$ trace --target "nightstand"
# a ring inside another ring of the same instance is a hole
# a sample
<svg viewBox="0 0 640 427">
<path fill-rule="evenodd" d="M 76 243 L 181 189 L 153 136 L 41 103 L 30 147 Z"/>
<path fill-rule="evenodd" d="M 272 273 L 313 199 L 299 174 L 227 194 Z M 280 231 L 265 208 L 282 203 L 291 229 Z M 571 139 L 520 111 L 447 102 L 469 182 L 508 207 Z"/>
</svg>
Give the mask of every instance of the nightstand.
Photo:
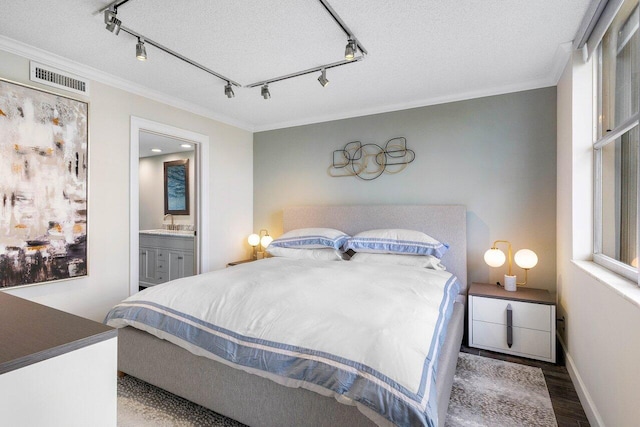
<svg viewBox="0 0 640 427">
<path fill-rule="evenodd" d="M 556 363 L 556 307 L 554 298 L 546 289 L 520 288 L 514 292 L 505 291 L 502 287 L 490 284 L 472 283 L 469 289 L 468 310 L 469 346 L 509 354 Z"/>
<path fill-rule="evenodd" d="M 251 259 L 245 259 L 247 260 L 243 260 L 231 262 L 227 264 L 227 267 L 234 266 L 245 263 L 256 261 L 257 260 Z"/>
</svg>

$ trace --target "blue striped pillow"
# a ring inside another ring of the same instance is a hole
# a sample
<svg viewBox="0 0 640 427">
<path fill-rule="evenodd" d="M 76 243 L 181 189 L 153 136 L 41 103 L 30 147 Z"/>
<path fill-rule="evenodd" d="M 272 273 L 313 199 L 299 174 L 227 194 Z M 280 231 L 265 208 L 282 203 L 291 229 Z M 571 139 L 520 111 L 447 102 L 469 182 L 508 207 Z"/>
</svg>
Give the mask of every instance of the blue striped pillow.
<svg viewBox="0 0 640 427">
<path fill-rule="evenodd" d="M 338 250 L 340 249 L 350 236 L 338 230 L 327 228 L 303 228 L 289 231 L 271 242 L 270 246 L 287 248 L 310 249 L 332 248 Z"/>
<path fill-rule="evenodd" d="M 381 229 L 377 230 L 371 230 L 360 233 L 350 238 L 345 245 L 344 249 L 345 251 L 350 249 L 356 252 L 373 253 L 386 253 L 399 254 L 422 255 L 430 255 L 440 258 L 445 254 L 449 246 L 424 233 L 415 230 L 395 229 Z"/>
</svg>

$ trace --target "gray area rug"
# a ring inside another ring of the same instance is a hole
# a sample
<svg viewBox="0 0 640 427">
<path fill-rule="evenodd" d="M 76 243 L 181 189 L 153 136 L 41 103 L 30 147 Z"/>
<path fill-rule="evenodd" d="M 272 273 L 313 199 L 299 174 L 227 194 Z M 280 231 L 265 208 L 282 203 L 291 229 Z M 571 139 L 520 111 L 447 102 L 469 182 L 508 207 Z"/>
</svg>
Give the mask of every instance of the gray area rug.
<svg viewBox="0 0 640 427">
<path fill-rule="evenodd" d="M 460 353 L 458 359 L 446 423 L 446 427 L 513 426 L 533 426 L 556 427 L 557 424 L 542 369 L 468 354 Z"/>
<path fill-rule="evenodd" d="M 553 427 L 557 426 L 543 374 L 541 369 L 468 354 L 460 353 L 445 427 L 468 427 L 481 426 L 500 427 L 545 426 Z M 118 378 L 118 427 L 187 426 L 242 427 L 242 424 L 130 376 Z"/>
</svg>

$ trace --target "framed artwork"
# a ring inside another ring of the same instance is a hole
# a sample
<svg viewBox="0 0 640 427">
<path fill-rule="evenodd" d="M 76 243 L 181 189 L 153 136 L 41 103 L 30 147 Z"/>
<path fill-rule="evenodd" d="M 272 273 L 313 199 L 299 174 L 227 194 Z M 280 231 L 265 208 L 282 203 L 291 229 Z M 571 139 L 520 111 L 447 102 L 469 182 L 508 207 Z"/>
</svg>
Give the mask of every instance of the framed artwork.
<svg viewBox="0 0 640 427">
<path fill-rule="evenodd" d="M 0 79 L 0 289 L 87 276 L 87 243 L 88 103 Z"/>
<path fill-rule="evenodd" d="M 190 215 L 189 202 L 189 159 L 183 159 L 174 161 L 164 162 L 164 213 L 175 215 Z"/>
</svg>

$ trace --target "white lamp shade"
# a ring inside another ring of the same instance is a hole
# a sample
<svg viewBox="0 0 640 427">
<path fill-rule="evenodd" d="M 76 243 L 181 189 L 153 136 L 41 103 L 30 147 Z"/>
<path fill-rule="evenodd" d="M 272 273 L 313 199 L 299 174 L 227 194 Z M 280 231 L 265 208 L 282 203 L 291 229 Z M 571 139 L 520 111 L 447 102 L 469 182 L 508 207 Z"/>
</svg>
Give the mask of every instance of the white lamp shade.
<svg viewBox="0 0 640 427">
<path fill-rule="evenodd" d="M 505 262 L 506 258 L 505 254 L 501 250 L 496 248 L 493 248 L 486 251 L 484 255 L 484 259 L 487 264 L 491 267 L 498 267 L 502 266 Z"/>
<path fill-rule="evenodd" d="M 514 259 L 516 264 L 520 267 L 524 269 L 530 269 L 536 266 L 538 262 L 538 258 L 536 254 L 532 250 L 526 249 L 522 249 L 515 253 Z"/>
<path fill-rule="evenodd" d="M 251 234 L 248 238 L 248 242 L 250 245 L 255 247 L 256 246 L 259 244 L 260 244 L 260 236 L 257 234 Z"/>
<path fill-rule="evenodd" d="M 261 246 L 264 248 L 268 247 L 269 245 L 273 240 L 273 239 L 270 235 L 266 235 L 262 237 L 260 241 Z"/>
</svg>

